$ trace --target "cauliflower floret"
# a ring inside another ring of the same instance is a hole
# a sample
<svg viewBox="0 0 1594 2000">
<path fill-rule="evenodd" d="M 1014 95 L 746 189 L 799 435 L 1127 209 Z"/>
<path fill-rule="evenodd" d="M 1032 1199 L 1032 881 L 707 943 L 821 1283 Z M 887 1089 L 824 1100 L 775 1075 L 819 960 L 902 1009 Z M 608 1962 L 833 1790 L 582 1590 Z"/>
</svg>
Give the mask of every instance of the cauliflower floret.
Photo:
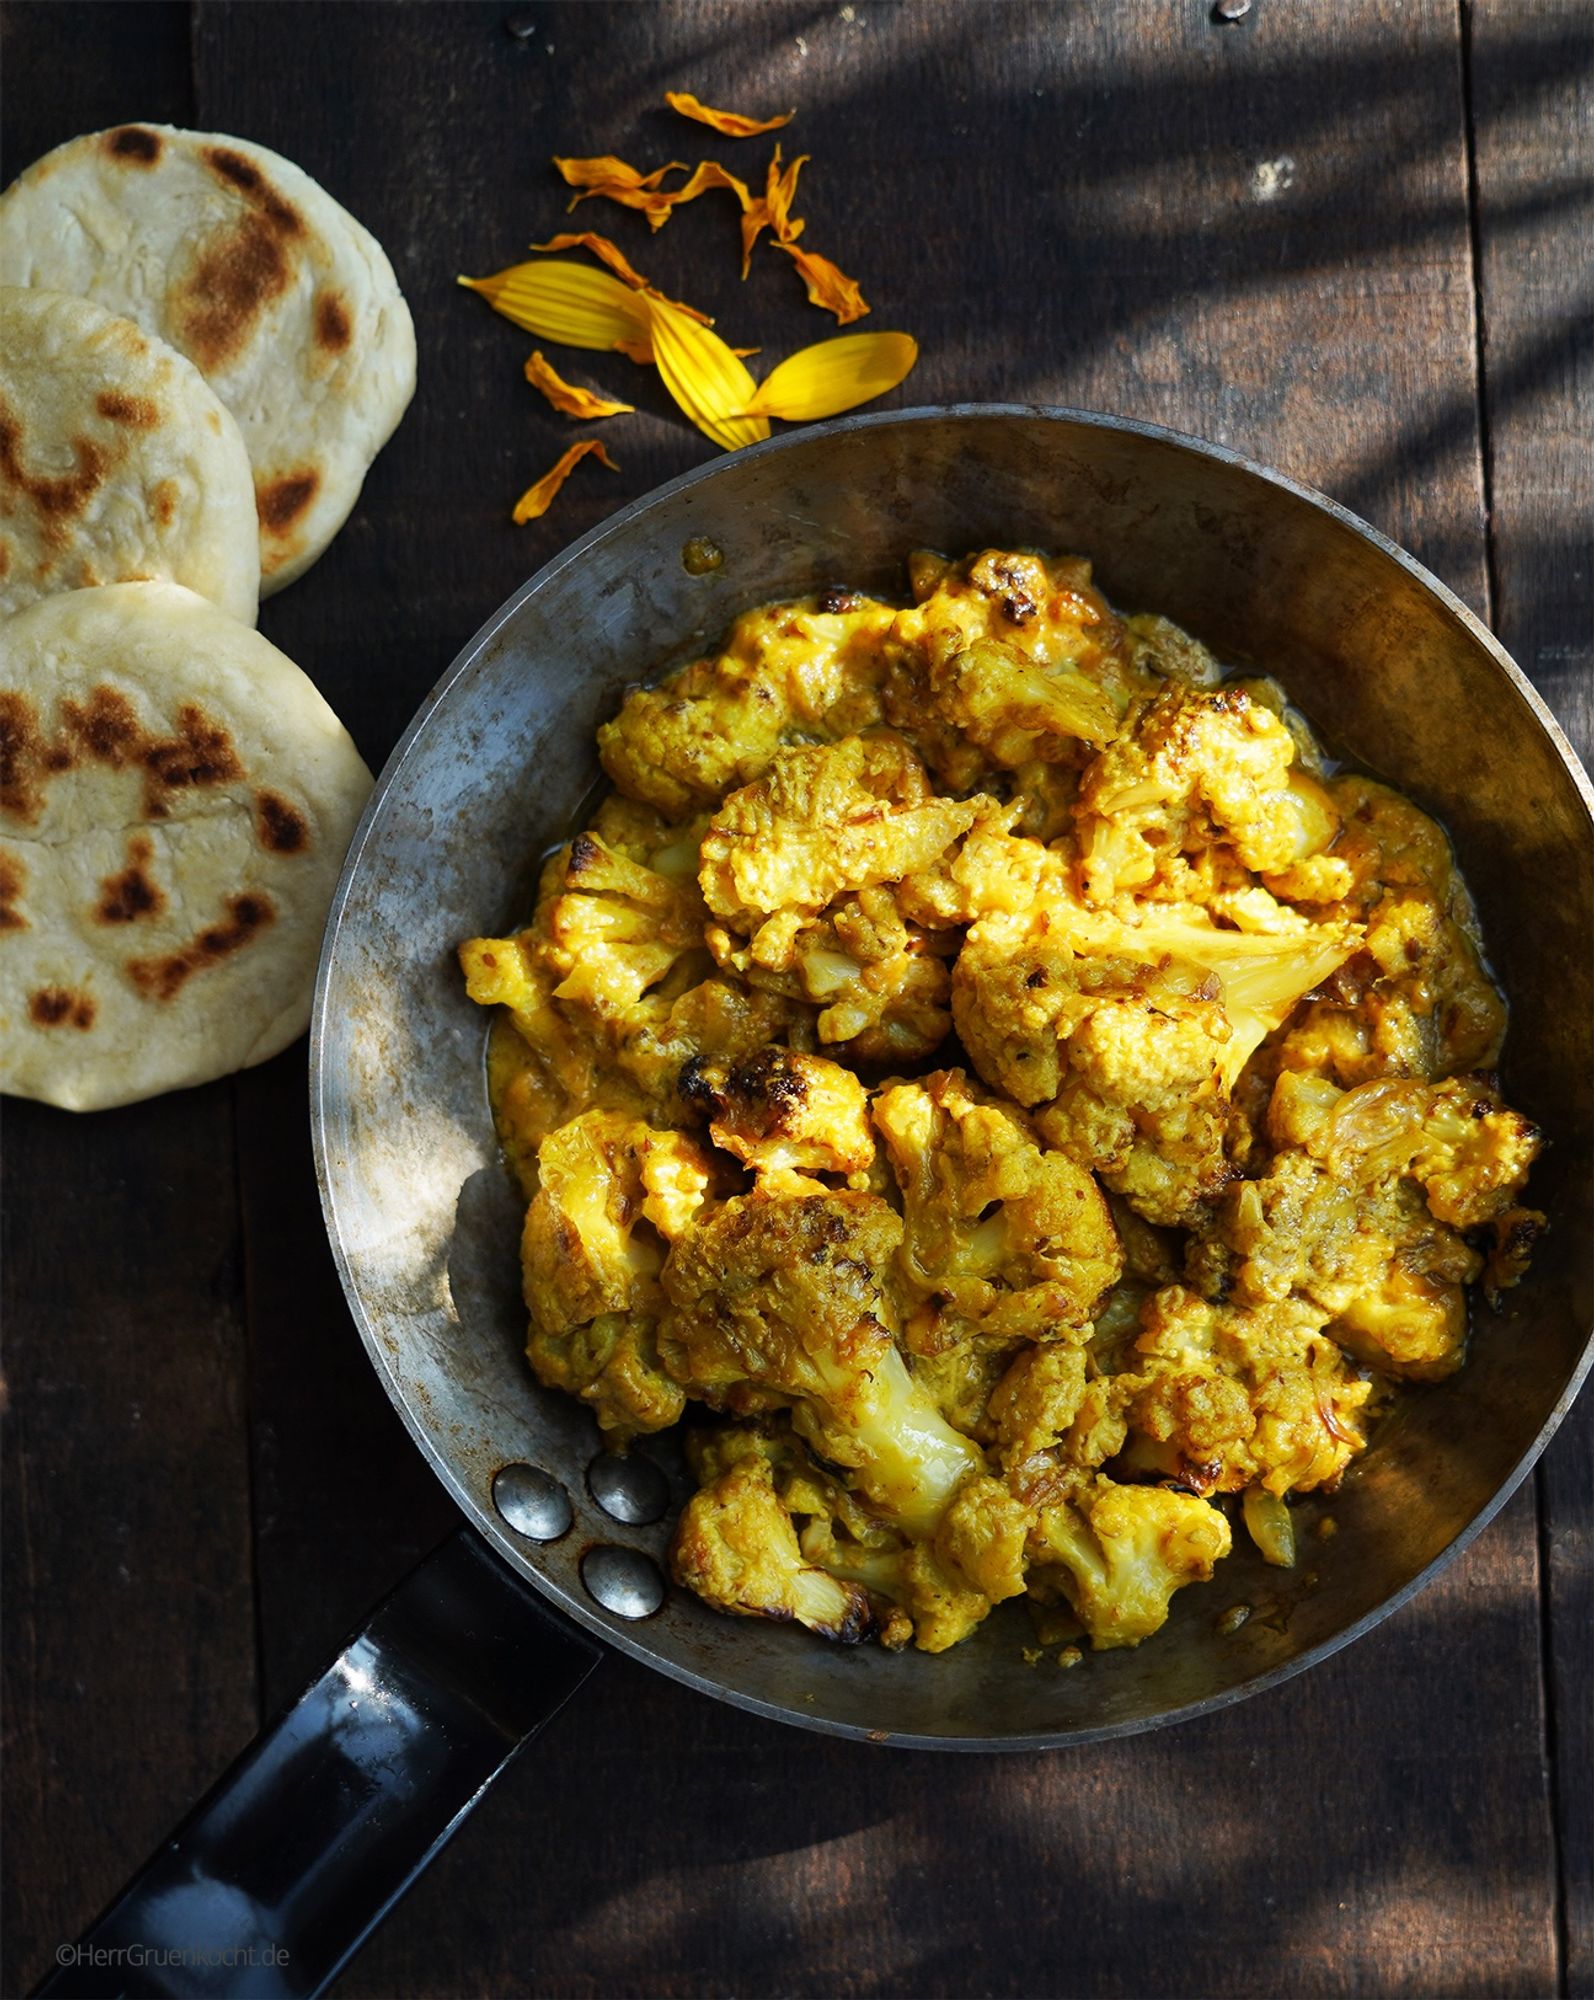
<svg viewBox="0 0 1594 2000">
<path fill-rule="evenodd" d="M 1079 958 L 1043 919 L 991 917 L 973 927 L 953 973 L 953 1012 L 960 1036 L 982 1078 L 1023 1105 L 1036 1107 L 1036 1123 L 1046 1143 L 1092 1169 L 1152 1223 L 1188 1222 L 1231 1175 L 1225 1147 L 1231 1116 L 1223 1079 L 1230 1028 L 1216 976 L 1201 967 L 1109 957 Z"/>
<path fill-rule="evenodd" d="M 731 794 L 711 820 L 701 848 L 700 884 L 710 910 L 731 927 L 753 935 L 776 911 L 818 912 L 840 895 L 899 879 L 934 862 L 975 819 L 976 803 L 937 796 L 915 755 L 899 737 L 886 734 L 777 752 L 767 776 Z"/>
<path fill-rule="evenodd" d="M 1270 1071 L 1293 1069 L 1329 1075 L 1348 1087 L 1392 1074 L 1434 1078 L 1493 1066 L 1507 1024 L 1503 1002 L 1481 961 L 1476 916 L 1442 829 L 1407 799 L 1369 778 L 1341 777 L 1327 788 L 1343 824 L 1333 852 L 1349 872 L 1350 885 L 1324 898 L 1326 916 L 1361 924 L 1364 947 L 1327 982 L 1325 994 L 1299 1015 L 1264 1058 Z"/>
<path fill-rule="evenodd" d="M 558 1332 L 532 1323 L 526 1352 L 536 1377 L 546 1386 L 577 1397 L 591 1406 L 609 1447 L 623 1449 L 633 1436 L 666 1429 L 680 1420 L 685 1408 L 685 1394 L 661 1367 L 657 1351 L 655 1315 L 651 1310 L 639 1313 L 603 1313 L 584 1324 Z"/>
<path fill-rule="evenodd" d="M 671 1567 L 676 1580 L 715 1608 L 733 1614 L 797 1621 L 827 1639 L 848 1645 L 873 1635 L 876 1622 L 864 1588 L 835 1577 L 805 1561 L 791 1516 L 778 1497 L 771 1465 L 760 1456 L 743 1456 L 687 1502 L 671 1544 Z"/>
<path fill-rule="evenodd" d="M 672 973 L 683 958 L 702 954 L 705 911 L 692 879 L 673 879 L 614 850 L 593 833 L 581 833 L 570 844 L 562 874 L 545 914 L 549 962 L 562 975 L 552 997 L 588 1014 L 613 1043 L 633 1027 L 639 1001 Z"/>
<path fill-rule="evenodd" d="M 776 1197 L 757 1191 L 731 1199 L 675 1243 L 661 1277 L 670 1304 L 660 1327 L 660 1348 L 670 1373 L 695 1396 L 731 1409 L 791 1407 L 794 1428 L 822 1457 L 852 1472 L 855 1483 L 888 1517 L 913 1533 L 933 1527 L 962 1477 L 981 1463 L 978 1447 L 949 1427 L 928 1395 L 913 1380 L 892 1338 L 898 1316 L 886 1286 L 902 1236 L 902 1222 L 886 1202 L 869 1193 L 844 1191 Z"/>
<path fill-rule="evenodd" d="M 825 610 L 825 598 L 755 610 L 736 620 L 722 655 L 698 661 L 656 687 L 633 691 L 614 720 L 599 727 L 598 744 L 605 769 L 621 791 L 676 818 L 714 807 L 729 787 L 746 784 L 766 770 L 784 742 L 850 735 L 880 722 L 878 686 L 884 672 L 882 644 L 897 615 L 890 606 L 848 596 L 843 609 Z"/>
<path fill-rule="evenodd" d="M 909 736 L 939 778 L 953 790 L 964 791 L 985 779 L 990 743 L 1002 742 L 1010 764 L 1036 754 L 1035 743 L 1050 736 L 1052 720 L 1088 716 L 1091 741 L 1102 741 L 1143 679 L 1128 664 L 1121 625 L 1091 585 L 1089 563 L 988 550 L 955 565 L 921 553 L 910 562 L 918 604 L 898 615 L 887 650 L 891 668 L 882 693 L 886 719 Z M 983 644 L 995 644 L 1002 652 L 961 670 L 951 664 Z M 1063 743 L 1047 741 L 1048 755 L 1071 755 L 1079 729 L 1070 729 Z M 1075 681 L 1082 685 L 1062 695 L 1063 709 L 1056 708 L 1045 687 Z M 997 672 L 1005 653 L 1012 669 Z"/>
<path fill-rule="evenodd" d="M 1001 1481 L 981 1472 L 968 1478 L 959 1489 L 936 1530 L 933 1547 L 942 1567 L 960 1574 L 992 1604 L 1023 1594 L 1025 1586 L 1026 1544 L 1034 1525 L 1034 1513 L 1015 1498 Z"/>
<path fill-rule="evenodd" d="M 1121 1272 L 1121 1252 L 1105 1200 L 1090 1174 L 1061 1153 L 1043 1152 L 1023 1115 L 972 1086 L 962 1070 L 946 1070 L 880 1090 L 872 1109 L 903 1194 L 905 1227 L 900 1266 L 907 1290 L 918 1304 L 906 1336 L 915 1350 L 928 1353 L 977 1333 L 1000 1338 L 1047 1338 L 1086 1321 L 1096 1300 Z"/>
<path fill-rule="evenodd" d="M 1119 722 L 1112 703 L 1097 684 L 1074 670 L 1047 671 L 1013 645 L 994 639 L 980 639 L 931 667 L 930 680 L 936 710 L 965 734 L 997 766 L 1013 770 L 1030 762 L 1049 764 L 1077 756 L 1080 742 L 1096 747 L 1111 740 Z"/>
<path fill-rule="evenodd" d="M 1261 1303 L 1294 1297 L 1309 1302 L 1327 1321 L 1334 1339 L 1385 1370 L 1416 1379 L 1438 1379 L 1461 1365 L 1468 1319 L 1462 1287 L 1478 1276 L 1483 1262 L 1456 1232 L 1433 1219 L 1419 1185 L 1395 1176 L 1346 1183 L 1304 1153 L 1289 1149 L 1278 1153 L 1265 1177 L 1236 1184 L 1192 1250 L 1192 1271 L 1242 1303 Z"/>
<path fill-rule="evenodd" d="M 1402 1173 L 1422 1184 L 1433 1216 L 1461 1231 L 1495 1221 L 1516 1204 L 1542 1144 L 1536 1126 L 1503 1104 L 1492 1078 L 1460 1075 L 1435 1084 L 1413 1079 L 1378 1080 L 1343 1093 L 1325 1081 L 1285 1073 L 1275 1088 L 1268 1115 L 1268 1134 L 1280 1147 L 1301 1146 L 1341 1178 L 1361 1183 Z"/>
<path fill-rule="evenodd" d="M 850 1174 L 866 1171 L 875 1154 L 865 1089 L 854 1073 L 825 1058 L 769 1045 L 732 1068 L 696 1058 L 681 1072 L 680 1093 L 688 1103 L 706 1113 L 713 1142 L 756 1170 L 800 1169 Z"/>
<path fill-rule="evenodd" d="M 1142 1306 L 1142 1329 L 1132 1355 L 1133 1375 L 1120 1378 L 1130 1394 L 1127 1411 L 1131 1434 L 1123 1458 L 1132 1469 L 1170 1478 L 1199 1492 L 1236 1491 L 1255 1483 L 1276 1494 L 1333 1484 L 1365 1443 L 1365 1422 L 1374 1387 L 1349 1365 L 1334 1340 L 1324 1332 L 1329 1312 L 1296 1298 L 1252 1306 L 1214 1304 L 1179 1285 L 1153 1293 Z"/>
<path fill-rule="evenodd" d="M 816 1033 L 821 1043 L 847 1044 L 847 1054 L 867 1061 L 913 1062 L 934 1050 L 950 1029 L 950 976 L 945 960 L 957 947 L 956 935 L 903 921 L 891 888 L 874 886 L 838 899 L 819 917 L 786 910 L 762 924 L 749 942 L 724 926 L 710 925 L 706 937 L 718 963 L 743 977 L 749 985 L 817 1005 Z"/>
<path fill-rule="evenodd" d="M 1249 1304 L 1300 1296 L 1330 1313 L 1333 1336 L 1354 1351 L 1399 1375 L 1431 1380 L 1454 1371 L 1464 1356 L 1467 1319 L 1463 1286 L 1479 1276 L 1483 1261 L 1456 1233 L 1529 1215 L 1515 1206 L 1538 1148 L 1538 1134 L 1481 1078 L 1458 1078 L 1436 1085 L 1405 1079 L 1376 1080 L 1344 1094 L 1325 1079 L 1286 1074 L 1280 1077 L 1268 1115 L 1269 1135 L 1280 1149 L 1264 1177 L 1235 1186 L 1192 1250 L 1192 1268 L 1208 1287 Z"/>
<path fill-rule="evenodd" d="M 1231 684 L 1208 691 L 1169 683 L 1133 713 L 1128 728 L 1109 745 L 1083 775 L 1076 812 L 1084 888 L 1091 902 L 1108 905 L 1121 891 L 1147 889 L 1162 877 L 1168 860 L 1217 842 L 1227 845 L 1246 868 L 1263 873 L 1283 871 L 1328 847 L 1338 830 L 1338 818 L 1321 783 L 1294 766 L 1297 744 L 1283 720 L 1245 689 Z M 1334 878 L 1348 883 L 1348 870 Z"/>
<path fill-rule="evenodd" d="M 525 1298 L 533 1320 L 528 1354 L 541 1381 L 574 1392 L 596 1407 L 602 1427 L 623 1436 L 676 1422 L 684 1403 L 679 1387 L 658 1369 L 651 1331 L 664 1300 L 658 1279 L 668 1245 L 716 1193 L 719 1179 L 713 1159 L 697 1141 L 680 1132 L 658 1131 L 621 1113 L 596 1109 L 580 1115 L 543 1141 L 538 1154 L 539 1186 L 526 1214 L 521 1250 Z"/>
<path fill-rule="evenodd" d="M 1057 1569 L 1064 1592 L 1098 1650 L 1138 1645 L 1165 1624 L 1174 1592 L 1188 1583 L 1210 1580 L 1215 1563 L 1230 1552 L 1231 1534 L 1223 1515 L 1201 1498 L 1155 1486 L 1123 1486 L 1101 1477 L 1077 1500 L 1042 1509 L 1030 1546 L 1033 1564 Z"/>
</svg>

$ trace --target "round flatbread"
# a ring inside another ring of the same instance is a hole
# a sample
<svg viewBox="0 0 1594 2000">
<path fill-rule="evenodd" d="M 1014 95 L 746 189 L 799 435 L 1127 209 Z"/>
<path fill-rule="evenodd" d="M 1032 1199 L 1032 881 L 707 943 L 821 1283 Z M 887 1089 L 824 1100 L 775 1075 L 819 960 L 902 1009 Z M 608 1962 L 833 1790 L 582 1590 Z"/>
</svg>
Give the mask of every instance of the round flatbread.
<svg viewBox="0 0 1594 2000">
<path fill-rule="evenodd" d="M 372 781 L 348 734 L 305 675 L 262 637 L 179 585 L 154 581 L 88 589 L 47 598 L 0 625 L 0 1090 L 74 1109 L 104 1108 L 213 1078 L 267 1059 L 306 1027 L 324 921 L 349 839 Z"/>
<path fill-rule="evenodd" d="M 0 617 L 53 593 L 122 581 L 166 579 L 183 583 L 247 624 L 255 621 L 259 587 L 258 537 L 251 466 L 235 421 L 190 362 L 131 323 L 82 298 L 36 289 L 0 287 Z"/>
<path fill-rule="evenodd" d="M 373 237 L 300 169 L 261 146 L 226 136 L 133 124 L 72 140 L 37 161 L 0 196 L 0 280 L 78 294 L 134 321 L 193 360 L 239 423 L 253 468 L 259 521 L 262 595 L 289 583 L 320 555 L 350 512 L 371 462 L 402 416 L 416 382 L 414 328 L 389 261 Z"/>
</svg>

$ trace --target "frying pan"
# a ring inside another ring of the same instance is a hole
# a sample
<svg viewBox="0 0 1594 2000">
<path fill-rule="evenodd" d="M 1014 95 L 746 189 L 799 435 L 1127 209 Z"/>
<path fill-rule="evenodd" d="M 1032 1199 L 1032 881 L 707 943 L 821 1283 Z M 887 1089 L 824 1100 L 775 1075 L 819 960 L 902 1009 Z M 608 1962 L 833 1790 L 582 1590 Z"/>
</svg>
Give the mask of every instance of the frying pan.
<svg viewBox="0 0 1594 2000">
<path fill-rule="evenodd" d="M 545 568 L 492 617 L 438 684 L 389 761 L 349 853 L 324 944 L 311 1041 L 312 1124 L 326 1220 L 361 1338 L 405 1425 L 471 1524 L 421 1567 L 221 1783 L 43 1989 L 52 1992 L 307 1994 L 320 1989 L 497 1773 L 613 1646 L 712 1696 L 806 1728 L 921 1748 L 1034 1751 L 1117 1736 L 1216 1710 L 1307 1668 L 1386 1617 L 1468 1544 L 1516 1488 L 1563 1416 L 1591 1360 L 1594 1106 L 1594 792 L 1546 708 L 1491 636 L 1442 585 L 1375 531 L 1327 500 L 1228 451 L 1126 420 L 1021 406 L 971 406 L 844 420 L 725 457 L 623 510 Z M 1504 1089 L 1549 1135 L 1534 1194 L 1554 1220 L 1528 1282 L 1477 1333 L 1467 1370 L 1410 1398 L 1333 1502 L 1339 1532 L 1309 1588 L 1238 1548 L 1211 1589 L 1180 1592 L 1167 1631 L 1142 1649 L 1094 1655 L 1080 1672 L 1040 1674 L 1022 1661 L 1029 1627 L 1007 1606 L 945 1657 L 833 1648 L 794 1628 L 724 1618 L 666 1583 L 664 1557 L 684 1470 L 667 1436 L 609 1456 L 586 1409 L 537 1385 L 527 1369 L 515 1249 L 520 1208 L 498 1159 L 485 1091 L 483 1014 L 465 999 L 453 954 L 459 939 L 512 926 L 532 905 L 537 857 L 568 830 L 598 781 L 592 736 L 626 689 L 705 649 L 744 607 L 833 583 L 896 594 L 911 547 L 960 552 L 996 543 L 1086 552 L 1113 603 L 1167 613 L 1233 663 L 1274 672 L 1338 752 L 1400 785 L 1450 827 L 1514 1010 Z M 1269 1607 L 1236 1630 L 1215 1614 L 1236 1602 Z"/>
</svg>

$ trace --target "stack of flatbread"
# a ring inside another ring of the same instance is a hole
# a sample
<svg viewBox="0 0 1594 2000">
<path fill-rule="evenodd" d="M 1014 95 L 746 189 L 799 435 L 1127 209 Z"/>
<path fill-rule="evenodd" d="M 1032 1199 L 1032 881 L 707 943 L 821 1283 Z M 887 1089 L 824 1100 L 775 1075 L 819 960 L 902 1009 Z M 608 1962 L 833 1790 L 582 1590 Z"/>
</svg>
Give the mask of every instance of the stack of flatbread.
<svg viewBox="0 0 1594 2000">
<path fill-rule="evenodd" d="M 75 140 L 44 157 L 0 196 L 0 1089 L 78 1110 L 124 1103 L 265 1060 L 305 1028 L 326 908 L 372 779 L 351 739 L 306 676 L 253 629 L 259 599 L 298 577 L 329 545 L 414 391 L 415 345 L 409 313 L 381 246 L 306 175 L 268 150 L 234 138 L 133 124 Z"/>
</svg>

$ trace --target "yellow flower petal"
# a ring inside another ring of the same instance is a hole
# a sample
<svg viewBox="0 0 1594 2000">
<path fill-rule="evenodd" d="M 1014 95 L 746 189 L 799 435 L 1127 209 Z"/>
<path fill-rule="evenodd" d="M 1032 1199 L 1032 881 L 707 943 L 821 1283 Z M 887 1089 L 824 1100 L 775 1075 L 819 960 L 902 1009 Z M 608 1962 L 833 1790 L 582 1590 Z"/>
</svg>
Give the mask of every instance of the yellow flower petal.
<svg viewBox="0 0 1594 2000">
<path fill-rule="evenodd" d="M 904 333 L 883 332 L 839 336 L 812 345 L 787 358 L 767 376 L 747 408 L 748 412 L 793 421 L 810 421 L 832 416 L 871 400 L 898 385 L 912 369 L 918 356 L 918 342 Z"/>
<path fill-rule="evenodd" d="M 635 406 L 606 398 L 596 393 L 565 381 L 538 350 L 527 360 L 524 371 L 528 381 L 541 392 L 552 406 L 563 413 L 584 420 L 600 419 L 634 411 Z"/>
<path fill-rule="evenodd" d="M 534 335 L 563 345 L 601 350 L 616 349 L 630 353 L 635 346 L 650 346 L 650 325 L 643 297 L 607 273 L 565 260 L 517 264 L 484 280 L 460 276 L 458 283 L 481 293 L 498 312 Z"/>
<path fill-rule="evenodd" d="M 663 382 L 681 409 L 700 430 L 728 451 L 771 435 L 767 417 L 745 414 L 756 387 L 744 364 L 717 334 L 680 314 L 662 301 L 650 300 L 653 354 Z"/>
<path fill-rule="evenodd" d="M 798 156 L 783 171 L 781 165 L 781 148 L 777 142 L 767 174 L 765 199 L 769 208 L 772 225 L 779 241 L 786 243 L 794 242 L 805 226 L 801 220 L 793 221 L 790 212 L 800 172 L 811 156 Z"/>
<path fill-rule="evenodd" d="M 684 163 L 674 163 L 645 175 L 612 156 L 580 160 L 555 158 L 554 163 L 567 182 L 579 189 L 568 206 L 572 209 L 582 201 L 596 196 L 645 213 L 654 232 L 662 227 L 676 207 L 712 189 L 724 189 L 735 194 L 745 212 L 752 200 L 747 186 L 715 161 L 700 162 L 686 183 L 674 190 L 664 190 L 659 184 L 666 173 L 684 169 Z"/>
<path fill-rule="evenodd" d="M 666 175 L 673 171 L 686 171 L 685 163 L 673 162 L 644 175 L 616 156 L 599 156 L 587 158 L 562 158 L 555 156 L 553 163 L 567 183 L 578 188 L 593 188 L 610 185 L 641 192 L 656 190 Z"/>
<path fill-rule="evenodd" d="M 795 111 L 762 120 L 705 106 L 692 93 L 666 92 L 665 102 L 680 115 L 707 125 L 724 136 L 736 138 L 756 136 L 787 125 L 795 115 Z"/>
<path fill-rule="evenodd" d="M 868 314 L 871 309 L 863 298 L 857 282 L 843 274 L 836 265 L 819 254 L 803 250 L 788 236 L 780 241 L 779 247 L 791 256 L 804 280 L 809 301 L 835 314 L 838 324 L 846 324 Z"/>
<path fill-rule="evenodd" d="M 588 454 L 594 454 L 609 469 L 618 471 L 618 467 L 608 454 L 603 444 L 595 439 L 584 439 L 573 444 L 565 451 L 549 472 L 527 489 L 515 506 L 512 517 L 515 524 L 522 524 L 545 513 L 576 464 Z"/>
<path fill-rule="evenodd" d="M 533 243 L 530 247 L 535 251 L 547 253 L 574 247 L 585 247 L 605 263 L 628 285 L 657 297 L 664 297 L 641 275 L 612 241 L 596 232 L 562 232 L 546 243 Z M 679 301 L 670 300 L 677 309 L 706 325 L 714 324 L 712 317 Z"/>
</svg>

